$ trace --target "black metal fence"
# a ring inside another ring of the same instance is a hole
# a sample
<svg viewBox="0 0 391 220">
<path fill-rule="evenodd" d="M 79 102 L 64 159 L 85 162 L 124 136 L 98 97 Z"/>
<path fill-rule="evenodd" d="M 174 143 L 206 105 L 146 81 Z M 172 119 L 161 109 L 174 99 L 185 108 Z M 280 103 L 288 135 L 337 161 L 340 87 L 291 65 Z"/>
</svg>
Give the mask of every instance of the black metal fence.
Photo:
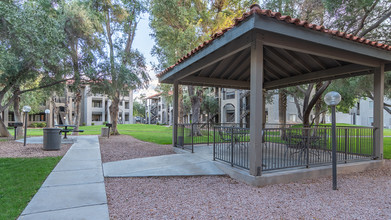
<svg viewBox="0 0 391 220">
<path fill-rule="evenodd" d="M 235 166 L 247 169 L 249 169 L 249 145 L 250 131 L 248 128 L 232 127 L 214 127 L 213 157 L 213 160 L 220 160 L 231 164 L 231 166 Z"/>
<path fill-rule="evenodd" d="M 307 167 L 319 165 L 332 164 L 331 152 L 332 148 L 331 143 L 331 127 L 313 127 L 307 128 L 290 126 L 289 128 L 264 128 L 262 136 L 263 140 L 262 151 L 262 168 L 264 171 L 296 167 Z M 249 145 L 250 137 L 248 128 L 226 127 L 215 127 L 213 131 L 214 135 L 213 150 L 214 160 L 218 160 L 223 161 L 235 166 L 249 169 Z M 373 157 L 373 133 L 374 129 L 369 127 L 337 127 L 337 158 L 338 162 L 346 162 L 358 160 L 369 159 Z"/>
<path fill-rule="evenodd" d="M 185 124 L 178 124 L 177 129 L 177 138 L 176 147 L 179 147 L 183 149 L 189 150 L 194 153 L 194 145 L 203 144 L 209 145 L 209 144 L 213 143 L 213 137 L 214 139 L 213 131 L 213 127 L 217 126 L 236 127 L 244 127 L 247 125 L 242 123 L 241 124 L 237 123 L 217 123 L 219 124 L 213 123 L 189 123 Z"/>
</svg>

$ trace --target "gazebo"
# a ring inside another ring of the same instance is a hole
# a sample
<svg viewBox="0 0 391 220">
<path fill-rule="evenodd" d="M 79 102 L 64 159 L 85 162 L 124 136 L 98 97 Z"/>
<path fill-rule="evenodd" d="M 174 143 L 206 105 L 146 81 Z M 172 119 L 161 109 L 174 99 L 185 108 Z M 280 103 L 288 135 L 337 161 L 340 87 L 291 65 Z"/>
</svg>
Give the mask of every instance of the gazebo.
<svg viewBox="0 0 391 220">
<path fill-rule="evenodd" d="M 235 20 L 235 24 L 219 33 L 213 35 L 211 40 L 205 42 L 180 59 L 176 64 L 171 66 L 158 75 L 160 83 L 174 84 L 173 145 L 177 143 L 178 109 L 178 85 L 192 85 L 244 89 L 250 90 L 250 113 L 249 168 L 249 174 L 254 177 L 262 176 L 262 149 L 264 141 L 261 132 L 264 128 L 264 119 L 261 115 L 264 111 L 263 100 L 263 91 L 308 83 L 369 74 L 374 74 L 374 130 L 373 159 L 383 160 L 383 111 L 384 89 L 384 71 L 391 70 L 391 46 L 356 37 L 345 33 L 326 29 L 320 26 L 262 9 L 256 3 L 242 17 Z"/>
</svg>

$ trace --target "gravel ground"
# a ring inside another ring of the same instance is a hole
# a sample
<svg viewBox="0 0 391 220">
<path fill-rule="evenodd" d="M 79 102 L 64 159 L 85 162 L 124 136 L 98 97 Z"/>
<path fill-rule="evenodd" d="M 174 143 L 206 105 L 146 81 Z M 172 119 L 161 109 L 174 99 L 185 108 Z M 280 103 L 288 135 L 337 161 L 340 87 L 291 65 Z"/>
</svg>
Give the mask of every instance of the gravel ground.
<svg viewBox="0 0 391 220">
<path fill-rule="evenodd" d="M 2 139 L 0 142 L 0 158 L 8 157 L 9 158 L 21 158 L 42 157 L 46 157 L 61 156 L 65 155 L 65 154 L 72 145 L 73 144 L 62 144 L 60 150 L 58 151 L 46 151 L 41 148 L 43 148 L 43 144 L 26 144 L 26 146 L 23 146 L 23 143 L 16 142 L 12 140 L 6 140 Z"/>
<path fill-rule="evenodd" d="M 323 178 L 294 183 L 274 185 L 258 188 L 249 186 L 226 177 L 189 177 L 131 178 L 106 178 L 106 188 L 111 219 L 391 219 L 391 162 L 388 160 L 385 167 L 376 171 L 338 176 L 339 190 L 335 191 L 331 190 L 331 178 Z"/>
<path fill-rule="evenodd" d="M 105 182 L 111 219 L 266 219 L 391 219 L 391 161 L 387 160 L 383 168 L 367 172 L 338 176 L 339 191 L 332 191 L 331 178 L 323 178 L 287 184 L 280 184 L 257 188 L 236 181 L 226 176 L 133 178 L 105 178 Z M 132 138 L 119 136 L 108 139 L 101 139 L 102 155 L 111 160 L 118 160 L 122 158 L 133 158 L 160 154 L 169 152 L 169 146 L 166 150 L 158 149 L 152 144 L 138 141 Z M 113 148 L 126 150 L 127 156 L 123 156 L 124 152 L 109 151 Z M 126 142 L 121 144 L 121 140 Z"/>
<path fill-rule="evenodd" d="M 120 135 L 116 136 L 110 136 L 110 138 L 100 138 L 100 146 L 102 157 L 102 162 L 107 162 L 145 157 L 157 156 L 171 154 L 176 153 L 172 149 L 172 145 L 160 145 L 152 143 L 144 142 L 127 135 Z"/>
</svg>

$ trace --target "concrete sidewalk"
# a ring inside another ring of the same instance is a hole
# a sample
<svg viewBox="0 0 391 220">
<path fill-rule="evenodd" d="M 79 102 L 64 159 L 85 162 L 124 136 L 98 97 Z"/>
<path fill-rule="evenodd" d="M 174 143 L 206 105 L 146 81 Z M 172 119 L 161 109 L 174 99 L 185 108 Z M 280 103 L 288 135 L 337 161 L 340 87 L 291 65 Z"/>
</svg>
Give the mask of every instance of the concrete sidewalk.
<svg viewBox="0 0 391 220">
<path fill-rule="evenodd" d="M 72 146 L 45 181 L 42 186 L 22 213 L 19 219 L 35 219 L 39 220 L 52 219 L 91 219 L 98 220 L 109 219 L 109 215 L 103 175 L 100 150 L 99 141 L 97 136 L 79 136 L 76 143 Z"/>
<path fill-rule="evenodd" d="M 193 154 L 186 151 L 182 151 L 177 154 L 159 156 L 118 161 L 112 162 L 103 163 L 104 177 L 135 177 L 168 176 L 190 176 L 213 175 L 226 175 L 223 171 L 216 167 L 212 155 L 212 148 L 209 146 L 199 147 Z"/>
</svg>

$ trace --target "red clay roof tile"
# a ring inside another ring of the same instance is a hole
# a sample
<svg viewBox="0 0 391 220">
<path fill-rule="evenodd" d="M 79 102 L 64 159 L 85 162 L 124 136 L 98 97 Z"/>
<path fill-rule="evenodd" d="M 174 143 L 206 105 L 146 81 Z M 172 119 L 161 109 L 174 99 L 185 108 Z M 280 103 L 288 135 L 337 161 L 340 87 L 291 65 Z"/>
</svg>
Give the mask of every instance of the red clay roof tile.
<svg viewBox="0 0 391 220">
<path fill-rule="evenodd" d="M 391 46 L 355 36 L 342 32 L 335 30 L 331 30 L 327 29 L 323 26 L 318 25 L 309 23 L 296 18 L 291 18 L 290 16 L 282 15 L 278 12 L 273 12 L 269 10 L 263 9 L 262 10 L 258 4 L 253 4 L 250 8 L 250 10 L 242 15 L 242 17 L 233 19 L 235 24 L 215 34 L 211 35 L 211 39 L 204 42 L 196 48 L 192 50 L 188 54 L 177 61 L 177 63 L 167 68 L 156 76 L 160 77 L 164 75 L 170 70 L 174 68 L 177 65 L 207 46 L 213 41 L 218 38 L 231 29 L 239 24 L 251 15 L 256 14 L 272 18 L 292 24 L 316 31 L 318 31 L 343 38 L 375 47 L 386 50 L 391 51 Z"/>
</svg>

